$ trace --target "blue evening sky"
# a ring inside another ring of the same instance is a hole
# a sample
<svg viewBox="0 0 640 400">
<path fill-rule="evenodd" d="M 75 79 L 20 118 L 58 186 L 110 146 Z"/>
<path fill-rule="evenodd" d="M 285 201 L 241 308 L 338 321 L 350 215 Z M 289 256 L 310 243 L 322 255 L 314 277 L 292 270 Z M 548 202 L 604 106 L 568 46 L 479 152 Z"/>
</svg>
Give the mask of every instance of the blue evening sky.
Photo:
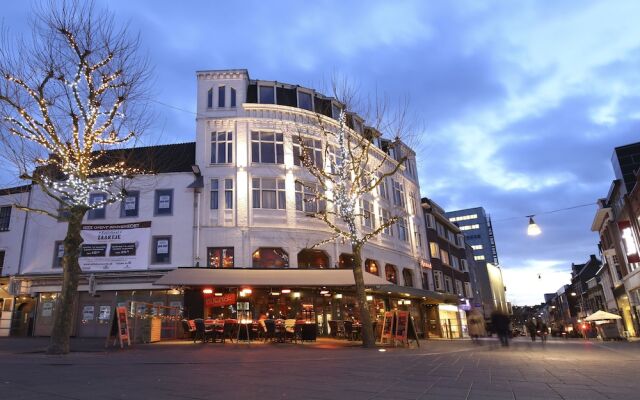
<svg viewBox="0 0 640 400">
<path fill-rule="evenodd" d="M 482 206 L 492 215 L 500 262 L 504 268 L 508 298 L 516 304 L 540 303 L 544 292 L 552 292 L 568 281 L 571 262 L 585 262 L 592 253 L 597 254 L 597 235 L 589 231 L 596 205 L 536 217 L 544 233 L 533 239 L 526 236 L 527 215 L 595 201 L 606 194 L 613 176 L 610 159 L 614 147 L 640 140 L 640 1 L 313 1 L 135 1 L 96 1 L 114 12 L 117 20 L 140 32 L 143 48 L 155 68 L 154 99 L 182 110 L 195 110 L 195 71 L 205 69 L 247 68 L 252 78 L 274 80 L 318 88 L 335 72 L 353 79 L 364 93 L 386 93 L 393 98 L 409 97 L 412 109 L 425 123 L 420 135 L 419 164 L 422 195 L 430 197 L 448 210 Z M 194 114 L 155 103 L 158 118 L 148 136 L 154 144 L 195 140 Z M 12 34 L 27 32 L 32 1 L 6 2 L 0 12 L 5 30 Z M 1 188 L 17 182 L 6 174 L 0 177 Z"/>
</svg>

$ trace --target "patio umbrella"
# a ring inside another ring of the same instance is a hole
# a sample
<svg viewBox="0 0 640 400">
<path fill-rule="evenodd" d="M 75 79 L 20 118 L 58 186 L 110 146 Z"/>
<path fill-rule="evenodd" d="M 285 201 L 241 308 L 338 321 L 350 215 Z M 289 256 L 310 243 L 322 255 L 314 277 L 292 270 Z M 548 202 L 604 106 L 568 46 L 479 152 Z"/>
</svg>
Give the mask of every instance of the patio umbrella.
<svg viewBox="0 0 640 400">
<path fill-rule="evenodd" d="M 585 318 L 585 321 L 591 321 L 610 320 L 621 319 L 620 315 L 610 313 L 600 310 L 596 312 Z"/>
</svg>

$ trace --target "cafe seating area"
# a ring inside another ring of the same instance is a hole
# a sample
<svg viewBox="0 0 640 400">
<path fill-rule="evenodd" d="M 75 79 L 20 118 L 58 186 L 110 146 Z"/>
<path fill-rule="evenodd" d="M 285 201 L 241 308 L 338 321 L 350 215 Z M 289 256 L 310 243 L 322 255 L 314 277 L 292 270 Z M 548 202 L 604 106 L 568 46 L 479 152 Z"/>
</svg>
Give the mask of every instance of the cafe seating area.
<svg viewBox="0 0 640 400">
<path fill-rule="evenodd" d="M 302 320 L 289 319 L 285 320 L 279 319 L 264 319 L 257 321 L 241 321 L 234 319 L 206 319 L 199 318 L 191 320 L 183 320 L 182 325 L 186 335 L 195 343 L 221 343 L 239 341 L 249 341 L 277 343 L 300 343 L 316 341 L 318 329 L 317 324 Z"/>
<path fill-rule="evenodd" d="M 361 339 L 361 335 L 362 325 L 361 323 L 348 320 L 331 320 L 328 321 L 330 336 L 334 338 L 346 339 L 350 341 L 359 340 Z"/>
</svg>

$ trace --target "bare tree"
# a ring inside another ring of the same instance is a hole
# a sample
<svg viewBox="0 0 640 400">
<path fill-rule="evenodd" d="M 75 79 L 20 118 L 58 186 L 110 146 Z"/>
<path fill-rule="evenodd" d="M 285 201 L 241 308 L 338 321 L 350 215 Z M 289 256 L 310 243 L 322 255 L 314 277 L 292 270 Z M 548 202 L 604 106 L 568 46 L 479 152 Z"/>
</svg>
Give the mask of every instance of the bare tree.
<svg viewBox="0 0 640 400">
<path fill-rule="evenodd" d="M 317 121 L 323 136 L 323 160 L 319 161 L 300 131 L 296 139 L 301 148 L 299 157 L 306 170 L 315 178 L 316 182 L 311 184 L 299 180 L 296 182 L 304 187 L 305 194 L 304 201 L 324 204 L 312 216 L 324 222 L 332 232 L 330 237 L 311 247 L 315 247 L 338 240 L 350 242 L 353 255 L 353 272 L 356 290 L 356 299 L 361 318 L 363 343 L 363 347 L 375 347 L 375 340 L 370 313 L 366 298 L 363 270 L 362 251 L 365 244 L 388 229 L 405 215 L 399 214 L 382 218 L 376 228 L 368 232 L 362 230 L 359 221 L 373 217 L 361 210 L 361 204 L 367 194 L 376 191 L 386 180 L 399 172 L 407 159 L 398 137 L 405 128 L 406 111 L 404 109 L 389 118 L 388 103 L 376 101 L 371 109 L 375 127 L 367 127 L 365 132 L 357 132 L 347 126 L 347 113 L 343 110 L 340 115 L 337 129 L 331 129 L 320 114 Z M 379 151 L 373 144 L 376 135 L 380 132 L 377 127 L 383 127 L 387 132 L 391 132 L 395 139 L 387 141 L 387 152 Z M 349 86 L 340 80 L 333 89 L 339 91 Z M 349 99 L 353 99 L 356 95 L 351 91 L 346 91 Z M 396 157 L 389 156 L 395 152 Z"/>
<path fill-rule="evenodd" d="M 57 215 L 49 210 L 32 208 L 19 204 L 15 205 L 25 211 L 44 214 L 59 219 L 62 214 L 68 223 L 64 246 L 62 289 L 55 315 L 48 354 L 60 354 L 69 352 L 69 339 L 72 329 L 73 306 L 81 271 L 78 260 L 82 239 L 80 234 L 82 221 L 86 212 L 121 199 L 126 178 L 141 172 L 122 159 L 107 150 L 132 145 L 143 131 L 149 121 L 144 98 L 149 75 L 146 59 L 138 57 L 138 38 L 130 36 L 126 28 L 118 28 L 110 14 L 104 10 L 97 10 L 92 3 L 70 0 L 60 3 L 52 1 L 37 9 L 30 40 L 4 40 L 0 46 L 0 109 L 2 137 L 6 155 L 15 162 L 23 179 L 30 180 L 59 205 L 62 213 Z M 93 192 L 105 193 L 100 201 L 92 202 L 89 195 Z"/>
</svg>

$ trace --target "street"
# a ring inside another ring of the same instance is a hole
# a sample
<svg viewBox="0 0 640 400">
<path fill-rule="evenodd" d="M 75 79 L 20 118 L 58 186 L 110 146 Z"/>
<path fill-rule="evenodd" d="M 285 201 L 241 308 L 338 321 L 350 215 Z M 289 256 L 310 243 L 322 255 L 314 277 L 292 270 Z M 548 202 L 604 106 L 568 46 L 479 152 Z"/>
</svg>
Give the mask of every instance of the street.
<svg viewBox="0 0 640 400">
<path fill-rule="evenodd" d="M 103 340 L 75 340 L 72 346 L 76 351 L 66 356 L 46 356 L 41 350 L 47 345 L 44 338 L 1 338 L 0 343 L 0 365 L 1 399 L 25 399 L 237 399 L 536 399 L 635 399 L 640 388 L 637 372 L 640 361 L 640 342 L 621 343 L 574 340 L 550 340 L 545 344 L 518 337 L 508 348 L 498 346 L 495 339 L 484 339 L 479 346 L 467 340 L 451 341 L 438 340 L 422 341 L 419 349 L 388 348 L 384 351 L 362 349 L 349 342 L 322 339 L 313 344 L 194 344 L 189 341 L 139 345 L 128 349 L 103 351 Z"/>
</svg>

